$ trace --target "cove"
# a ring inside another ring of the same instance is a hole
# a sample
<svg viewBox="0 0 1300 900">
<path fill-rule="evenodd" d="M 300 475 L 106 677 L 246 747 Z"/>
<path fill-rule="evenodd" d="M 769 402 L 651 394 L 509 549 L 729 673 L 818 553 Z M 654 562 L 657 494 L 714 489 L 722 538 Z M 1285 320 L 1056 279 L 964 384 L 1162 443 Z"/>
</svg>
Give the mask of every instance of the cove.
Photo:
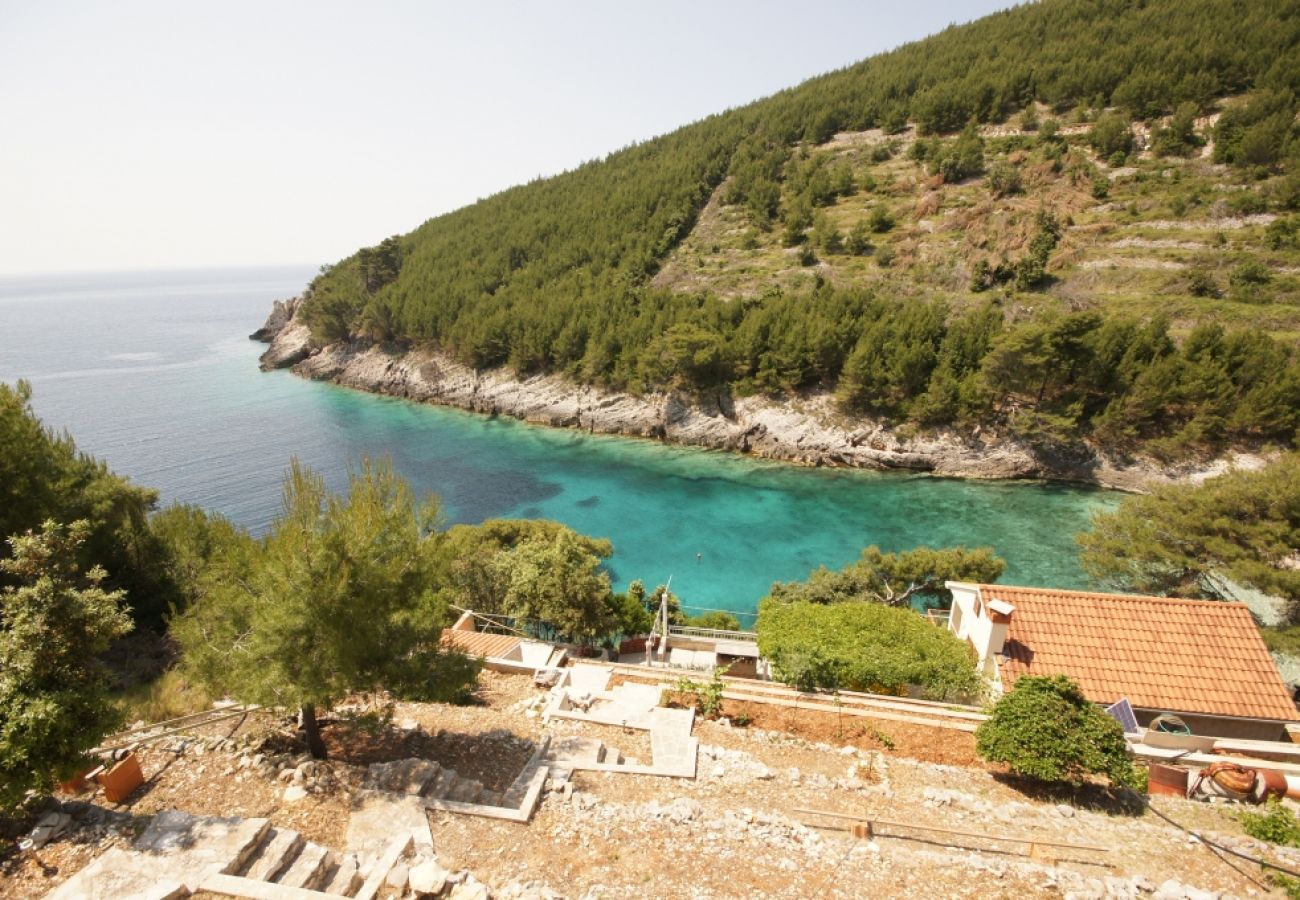
<svg viewBox="0 0 1300 900">
<path fill-rule="evenodd" d="M 669 579 L 685 605 L 749 613 L 774 580 L 801 579 L 817 566 L 841 567 L 872 543 L 890 551 L 925 545 L 991 546 L 1009 562 L 1004 582 L 1086 588 L 1073 536 L 1088 527 L 1091 512 L 1118 502 L 1115 493 L 1056 484 L 962 481 L 907 474 L 808 469 L 729 454 L 543 427 L 377 396 L 256 369 L 261 345 L 245 339 L 261 322 L 274 299 L 292 295 L 309 279 L 311 269 L 298 268 L 119 274 L 0 281 L 0 380 L 31 379 L 36 410 L 49 425 L 70 430 L 80 446 L 139 483 L 159 487 L 164 502 L 190 502 L 214 509 L 255 530 L 264 529 L 279 511 L 281 479 L 291 456 L 323 474 L 334 490 L 345 486 L 347 469 L 366 456 L 388 456 L 417 489 L 440 495 L 446 524 L 509 516 L 551 518 L 614 543 L 610 572 L 618 588 L 639 577 L 651 587 Z"/>
</svg>

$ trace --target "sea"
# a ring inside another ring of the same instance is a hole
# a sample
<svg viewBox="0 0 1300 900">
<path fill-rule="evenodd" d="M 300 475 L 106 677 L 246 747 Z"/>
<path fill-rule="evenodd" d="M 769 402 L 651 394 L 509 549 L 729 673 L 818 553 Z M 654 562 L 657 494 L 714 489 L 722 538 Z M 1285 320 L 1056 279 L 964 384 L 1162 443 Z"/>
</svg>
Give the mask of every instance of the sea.
<svg viewBox="0 0 1300 900">
<path fill-rule="evenodd" d="M 1090 527 L 1090 516 L 1119 502 L 1114 492 L 1044 482 L 985 482 L 906 474 L 807 468 L 640 439 L 582 434 L 363 393 L 299 378 L 286 371 L 262 373 L 256 362 L 265 345 L 249 340 L 276 300 L 297 294 L 315 272 L 308 266 L 8 277 L 0 279 L 0 382 L 31 381 L 34 409 L 48 426 L 71 433 L 80 447 L 138 483 L 159 489 L 162 503 L 190 503 L 214 510 L 259 534 L 270 527 L 281 510 L 283 477 L 293 457 L 322 475 L 333 490 L 345 490 L 348 474 L 366 458 L 387 458 L 419 491 L 439 497 L 444 526 L 501 517 L 548 518 L 614 543 L 607 568 L 617 589 L 638 578 L 649 587 L 668 582 L 687 608 L 735 611 L 746 623 L 773 582 L 803 579 L 818 567 L 842 568 L 872 543 L 890 552 L 921 546 L 992 546 L 1008 563 L 1004 583 L 1086 588 L 1074 536 Z"/>
</svg>

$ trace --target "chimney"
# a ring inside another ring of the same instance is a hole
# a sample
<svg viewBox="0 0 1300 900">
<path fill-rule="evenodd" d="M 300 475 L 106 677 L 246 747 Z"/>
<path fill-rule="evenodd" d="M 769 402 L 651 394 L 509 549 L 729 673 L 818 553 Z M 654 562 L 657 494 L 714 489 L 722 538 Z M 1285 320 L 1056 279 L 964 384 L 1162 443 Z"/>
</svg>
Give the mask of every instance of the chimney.
<svg viewBox="0 0 1300 900">
<path fill-rule="evenodd" d="M 1011 604 L 1001 599 L 990 599 L 985 606 L 988 622 L 987 640 L 985 647 L 979 648 L 981 660 L 987 659 L 1001 653 L 1006 639 L 1010 620 L 1016 608 Z"/>
</svg>

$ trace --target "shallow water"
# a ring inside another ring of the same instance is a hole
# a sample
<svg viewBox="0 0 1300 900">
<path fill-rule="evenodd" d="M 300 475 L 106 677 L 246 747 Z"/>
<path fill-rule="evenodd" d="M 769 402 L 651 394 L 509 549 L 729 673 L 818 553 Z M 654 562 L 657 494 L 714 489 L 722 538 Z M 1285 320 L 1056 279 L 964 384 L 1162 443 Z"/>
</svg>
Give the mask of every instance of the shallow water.
<svg viewBox="0 0 1300 900">
<path fill-rule="evenodd" d="M 773 581 L 803 578 L 818 565 L 842 567 L 870 543 L 891 551 L 921 545 L 991 545 L 1009 562 L 1005 582 L 1084 588 L 1073 535 L 1087 528 L 1091 510 L 1115 503 L 1114 493 L 1051 484 L 974 482 L 895 474 L 803 469 L 726 454 L 540 427 L 365 394 L 256 369 L 262 346 L 245 337 L 263 322 L 273 300 L 295 294 L 313 273 L 308 267 L 67 276 L 0 280 L 0 380 L 30 379 L 35 387 L 34 407 L 49 425 L 70 430 L 80 446 L 136 481 L 159 488 L 164 501 L 193 502 L 219 511 L 253 530 L 265 529 L 279 511 L 281 478 L 292 455 L 323 474 L 336 490 L 345 484 L 347 468 L 366 456 L 391 456 L 397 469 L 421 490 L 440 494 L 448 524 L 504 516 L 552 518 L 615 543 L 610 570 L 619 587 L 638 577 L 651 586 L 669 579 L 686 605 L 749 612 Z"/>
</svg>

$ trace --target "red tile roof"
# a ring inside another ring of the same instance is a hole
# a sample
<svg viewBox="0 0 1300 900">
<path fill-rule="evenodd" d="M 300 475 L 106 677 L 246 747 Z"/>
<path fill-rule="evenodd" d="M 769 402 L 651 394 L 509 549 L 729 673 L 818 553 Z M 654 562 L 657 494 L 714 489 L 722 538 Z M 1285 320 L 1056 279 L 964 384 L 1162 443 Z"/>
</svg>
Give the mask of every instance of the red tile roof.
<svg viewBox="0 0 1300 900">
<path fill-rule="evenodd" d="M 508 656 L 520 643 L 520 639 L 513 636 L 463 630 L 449 629 L 443 629 L 442 638 L 443 646 L 450 646 L 470 656 L 499 658 Z"/>
<path fill-rule="evenodd" d="M 1127 697 L 1134 707 L 1235 717 L 1296 721 L 1300 716 L 1245 604 L 990 585 L 980 585 L 982 600 L 1002 599 L 1014 605 L 1000 667 L 1004 686 L 1009 689 L 1020 675 L 1065 674 L 1078 682 L 1089 699 L 1106 704 Z"/>
</svg>

